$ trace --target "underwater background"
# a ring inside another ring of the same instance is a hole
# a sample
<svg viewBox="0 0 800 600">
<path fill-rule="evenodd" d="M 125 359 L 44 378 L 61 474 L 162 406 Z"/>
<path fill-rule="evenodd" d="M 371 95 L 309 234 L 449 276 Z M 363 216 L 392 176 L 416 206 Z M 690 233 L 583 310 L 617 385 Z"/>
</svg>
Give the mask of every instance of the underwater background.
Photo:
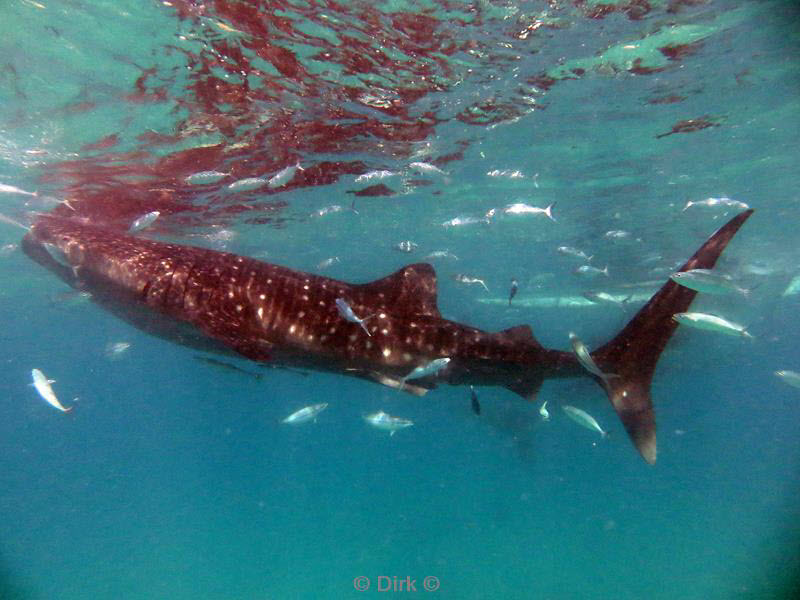
<svg viewBox="0 0 800 600">
<path fill-rule="evenodd" d="M 0 599 L 158 598 L 177 599 L 348 598 L 394 593 L 449 598 L 790 598 L 800 572 L 800 391 L 775 375 L 776 370 L 800 370 L 800 219 L 800 12 L 794 2 L 705 0 L 419 2 L 7 0 L 0 5 L 0 269 Z M 442 386 L 419 398 L 349 377 L 293 371 L 200 353 L 144 334 L 106 312 L 23 255 L 18 244 L 37 213 L 58 210 L 124 231 L 135 218 L 157 209 L 159 219 L 137 235 L 232 252 L 347 281 L 370 282 L 414 261 L 436 266 L 442 316 L 491 331 L 529 323 L 543 346 L 567 350 L 572 330 L 592 349 L 611 338 L 670 274 L 740 207 L 708 198 L 735 200 L 756 209 L 717 265 L 749 293 L 699 296 L 692 307 L 746 325 L 752 339 L 680 327 L 661 358 L 652 384 L 660 446 L 656 465 L 639 458 L 601 388 L 587 378 L 548 381 L 530 404 L 503 388 L 477 388 L 482 414 L 473 414 L 467 388 Z M 371 428 L 362 417 L 379 409 L 415 422 L 394 435 Z M 29 384 L 32 367 L 46 373 L 68 414 L 47 405 Z M 590 412 L 610 435 L 605 439 L 567 419 L 559 405 L 573 405 Z M 303 405 L 329 403 L 315 421 L 292 426 L 280 421 Z M 552 217 L 503 211 L 515 202 L 552 210 Z M 574 272 L 582 263 L 609 271 L 587 277 Z M 591 263 L 556 250 L 562 245 L 585 252 Z M 608 293 L 614 303 L 586 299 L 589 291 Z M 483 280 L 485 287 L 456 280 L 457 274 Z M 512 304 L 508 302 L 511 278 L 520 283 Z M 538 414 L 547 399 L 551 420 Z"/>
</svg>

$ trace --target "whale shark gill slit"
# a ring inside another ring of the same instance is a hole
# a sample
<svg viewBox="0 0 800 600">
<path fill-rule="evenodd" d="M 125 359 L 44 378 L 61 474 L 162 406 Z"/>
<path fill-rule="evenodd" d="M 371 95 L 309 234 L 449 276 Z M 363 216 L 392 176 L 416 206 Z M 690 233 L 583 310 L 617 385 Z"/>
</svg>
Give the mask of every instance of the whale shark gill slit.
<svg viewBox="0 0 800 600">
<path fill-rule="evenodd" d="M 601 371 L 619 375 L 604 381 L 586 371 L 572 352 L 543 348 L 527 324 L 492 333 L 442 318 L 437 307 L 436 271 L 426 263 L 411 264 L 382 279 L 356 285 L 228 253 L 139 238 L 126 233 L 51 213 L 39 215 L 22 244 L 25 253 L 72 286 L 91 292 L 93 302 L 148 333 L 203 351 L 242 355 L 254 361 L 289 367 L 331 372 L 369 380 L 419 396 L 438 384 L 502 386 L 532 401 L 545 378 L 593 377 L 604 389 L 640 455 L 651 465 L 656 459 L 656 430 L 650 387 L 656 363 L 677 325 L 671 315 L 686 311 L 697 293 L 669 280 L 612 340 L 590 354 Z M 737 215 L 710 237 L 681 269 L 711 268 L 752 210 Z M 445 367 L 407 383 L 405 378 L 417 368 L 448 357 Z M 365 325 L 342 318 L 336 300 L 344 300 Z M 55 260 L 45 244 L 55 245 L 67 264 Z"/>
</svg>

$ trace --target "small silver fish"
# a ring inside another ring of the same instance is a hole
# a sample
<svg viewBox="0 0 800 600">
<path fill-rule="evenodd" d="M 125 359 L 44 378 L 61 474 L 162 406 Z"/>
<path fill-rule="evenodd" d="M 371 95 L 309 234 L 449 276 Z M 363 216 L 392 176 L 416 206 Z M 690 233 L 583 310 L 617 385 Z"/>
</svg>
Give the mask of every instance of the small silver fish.
<svg viewBox="0 0 800 600">
<path fill-rule="evenodd" d="M 320 216 L 324 216 L 330 214 L 341 212 L 346 210 L 345 206 L 337 205 L 331 205 L 326 207 L 321 208 L 314 212 L 313 215 Z"/>
<path fill-rule="evenodd" d="M 604 234 L 604 238 L 612 240 L 620 240 L 629 238 L 632 234 L 630 232 L 622 230 L 609 230 Z"/>
<path fill-rule="evenodd" d="M 568 405 L 563 405 L 562 409 L 570 419 L 588 429 L 596 431 L 601 434 L 603 438 L 607 437 L 608 433 L 602 429 L 596 420 L 590 415 L 581 409 Z"/>
<path fill-rule="evenodd" d="M 485 217 L 481 218 L 469 216 L 458 216 L 444 222 L 441 225 L 446 228 L 464 226 L 478 224 L 482 223 L 487 224 L 490 222 L 489 217 Z"/>
<path fill-rule="evenodd" d="M 106 357 L 112 360 L 115 360 L 119 358 L 130 348 L 131 344 L 127 342 L 116 342 L 114 343 L 110 343 L 106 345 L 105 352 Z"/>
<path fill-rule="evenodd" d="M 128 231 L 132 233 L 140 231 L 150 226 L 160 215 L 160 211 L 152 211 L 145 214 L 136 219 L 130 226 Z"/>
<path fill-rule="evenodd" d="M 413 162 L 409 164 L 410 168 L 414 169 L 423 173 L 429 174 L 448 175 L 445 171 L 432 164 L 424 162 Z"/>
<path fill-rule="evenodd" d="M 729 275 L 715 273 L 711 270 L 707 269 L 694 269 L 692 270 L 674 273 L 669 277 L 677 283 L 683 286 L 693 290 L 714 295 L 721 295 L 734 293 L 738 293 L 748 297 L 750 290 L 737 286 L 733 280 Z"/>
<path fill-rule="evenodd" d="M 609 278 L 609 273 L 607 264 L 603 269 L 600 269 L 591 265 L 582 265 L 574 270 L 572 273 L 588 277 L 597 276 L 602 274 Z"/>
<path fill-rule="evenodd" d="M 337 298 L 335 301 L 337 309 L 340 315 L 346 320 L 353 323 L 359 324 L 367 334 L 368 336 L 372 336 L 368 329 L 365 322 L 376 315 L 370 315 L 363 318 L 359 318 L 345 300 L 341 298 Z"/>
<path fill-rule="evenodd" d="M 317 270 L 322 270 L 328 268 L 334 264 L 340 262 L 340 259 L 335 256 L 326 259 L 317 264 L 316 267 Z"/>
<path fill-rule="evenodd" d="M 800 389 L 800 373 L 794 371 L 788 370 L 780 370 L 775 372 L 775 375 L 779 377 L 783 381 L 789 385 Z"/>
<path fill-rule="evenodd" d="M 292 424 L 294 425 L 304 423 L 313 420 L 315 420 L 319 413 L 326 409 L 328 405 L 327 403 L 318 403 L 320 404 L 315 404 L 304 407 L 294 412 L 282 420 L 281 422 L 287 424 Z"/>
<path fill-rule="evenodd" d="M 32 384 L 39 394 L 41 398 L 45 400 L 48 404 L 65 413 L 71 411 L 73 407 L 65 408 L 60 402 L 53 391 L 51 385 L 56 380 L 50 380 L 38 369 L 34 368 L 31 372 L 33 382 Z"/>
<path fill-rule="evenodd" d="M 538 412 L 542 419 L 545 422 L 550 420 L 550 416 L 549 412 L 546 407 L 548 402 L 549 401 L 545 400 L 540 408 Z"/>
<path fill-rule="evenodd" d="M 570 332 L 569 337 L 573 350 L 581 365 L 589 372 L 607 383 L 610 378 L 618 377 L 618 375 L 609 373 L 605 373 L 601 371 L 592 358 L 588 349 L 583 342 L 579 339 L 575 333 Z"/>
<path fill-rule="evenodd" d="M 473 411 L 476 415 L 481 415 L 481 408 L 479 400 L 477 394 L 474 389 L 472 385 L 470 385 L 471 401 L 471 407 Z"/>
<path fill-rule="evenodd" d="M 451 360 L 449 357 L 435 359 L 428 363 L 415 368 L 401 380 L 404 385 L 405 381 L 422 378 L 427 376 L 435 374 L 444 369 Z"/>
<path fill-rule="evenodd" d="M 711 314 L 696 312 L 683 312 L 674 314 L 672 318 L 680 324 L 700 329 L 717 332 L 729 335 L 745 337 L 753 339 L 753 336 L 748 332 L 744 326 L 727 320 L 721 317 Z"/>
<path fill-rule="evenodd" d="M 213 171 L 202 171 L 188 176 L 183 180 L 190 185 L 202 185 L 215 183 L 228 176 L 230 174 L 211 170 Z"/>
<path fill-rule="evenodd" d="M 457 256 L 450 252 L 446 250 L 440 250 L 438 251 L 434 251 L 429 254 L 425 257 L 426 260 L 439 259 L 446 259 L 459 260 Z"/>
<path fill-rule="evenodd" d="M 527 214 L 543 214 L 553 221 L 556 221 L 552 215 L 552 209 L 555 204 L 555 201 L 545 208 L 536 207 L 521 203 L 515 203 L 510 205 L 503 209 L 504 214 L 512 214 L 516 215 Z"/>
<path fill-rule="evenodd" d="M 489 289 L 485 284 L 484 280 L 474 277 L 463 274 L 457 274 L 452 277 L 457 282 L 465 284 L 480 284 L 488 293 Z"/>
<path fill-rule="evenodd" d="M 411 420 L 390 415 L 382 411 L 378 411 L 364 417 L 364 420 L 374 427 L 382 430 L 389 431 L 391 437 L 398 430 L 413 426 L 414 423 Z"/>
<path fill-rule="evenodd" d="M 731 199 L 727 197 L 720 197 L 718 198 L 710 197 L 706 199 L 697 201 L 688 201 L 682 211 L 685 211 L 692 206 L 701 206 L 708 207 L 723 206 L 740 210 L 746 210 L 750 206 L 743 202 Z"/>
<path fill-rule="evenodd" d="M 511 279 L 509 298 L 508 303 L 509 308 L 511 305 L 512 300 L 516 294 L 518 290 L 518 281 L 514 278 Z"/>
<path fill-rule="evenodd" d="M 495 169 L 486 173 L 487 176 L 494 177 L 503 177 L 511 179 L 516 179 L 525 177 L 521 171 L 517 170 L 499 170 Z"/>
<path fill-rule="evenodd" d="M 30 227 L 27 226 L 3 214 L 0 214 L 0 222 L 2 222 L 18 227 L 27 231 L 30 231 Z"/>
<path fill-rule="evenodd" d="M 394 249 L 402 252 L 409 253 L 413 252 L 418 248 L 418 244 L 410 240 L 406 240 L 398 243 L 393 246 Z"/>
<path fill-rule="evenodd" d="M 268 184 L 268 180 L 261 177 L 250 177 L 237 180 L 228 185 L 227 189 L 231 191 L 240 192 L 252 191 Z"/>
<path fill-rule="evenodd" d="M 582 296 L 592 302 L 598 304 L 603 303 L 615 305 L 624 309 L 627 303 L 631 298 L 630 294 L 626 299 L 620 300 L 614 296 L 605 292 L 599 292 L 587 291 L 582 293 Z"/>
<path fill-rule="evenodd" d="M 356 183 L 361 183 L 375 179 L 379 179 L 378 180 L 397 175 L 397 174 L 391 171 L 387 170 L 375 170 L 363 174 L 356 177 L 355 180 Z"/>
<path fill-rule="evenodd" d="M 573 247 L 567 246 L 560 246 L 556 249 L 561 255 L 569 256 L 581 259 L 587 262 L 591 261 L 594 255 L 588 255 L 583 251 Z"/>
<path fill-rule="evenodd" d="M 15 194 L 29 196 L 38 196 L 37 192 L 30 192 L 17 187 L 12 185 L 4 184 L 0 183 L 0 193 L 11 194 Z"/>
<path fill-rule="evenodd" d="M 272 189 L 283 186 L 284 185 L 292 180 L 297 170 L 304 170 L 299 162 L 294 165 L 288 166 L 281 170 L 267 181 L 268 187 Z"/>
</svg>

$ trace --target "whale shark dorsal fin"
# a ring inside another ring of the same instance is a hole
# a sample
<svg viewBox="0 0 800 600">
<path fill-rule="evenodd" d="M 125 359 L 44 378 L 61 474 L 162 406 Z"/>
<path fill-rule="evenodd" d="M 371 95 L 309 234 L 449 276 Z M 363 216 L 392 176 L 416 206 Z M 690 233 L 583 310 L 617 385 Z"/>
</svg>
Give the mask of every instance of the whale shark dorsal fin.
<svg viewBox="0 0 800 600">
<path fill-rule="evenodd" d="M 429 263 L 415 263 L 404 267 L 392 274 L 381 279 L 365 284 L 354 286 L 361 294 L 360 302 L 366 306 L 385 307 L 393 313 L 399 315 L 441 317 L 437 304 L 437 280 L 435 270 Z"/>
</svg>

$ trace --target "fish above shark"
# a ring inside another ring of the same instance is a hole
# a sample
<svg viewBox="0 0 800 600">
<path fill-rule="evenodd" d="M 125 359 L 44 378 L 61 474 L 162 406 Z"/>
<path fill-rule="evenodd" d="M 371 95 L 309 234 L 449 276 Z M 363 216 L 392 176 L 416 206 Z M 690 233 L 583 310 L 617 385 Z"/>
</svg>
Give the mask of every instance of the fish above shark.
<svg viewBox="0 0 800 600">
<path fill-rule="evenodd" d="M 437 279 L 432 265 L 414 263 L 371 283 L 353 284 L 224 252 L 139 238 L 120 231 L 57 212 L 39 215 L 23 241 L 23 249 L 32 258 L 78 289 L 91 291 L 93 301 L 145 331 L 194 348 L 241 355 L 254 361 L 337 373 L 369 380 L 420 396 L 438 384 L 502 386 L 531 401 L 546 378 L 591 377 L 603 387 L 637 450 L 652 465 L 657 455 L 655 416 L 650 395 L 651 380 L 661 353 L 678 325 L 672 315 L 686 312 L 698 292 L 668 280 L 613 339 L 589 354 L 598 371 L 617 375 L 605 380 L 585 369 L 574 353 L 540 346 L 527 324 L 489 333 L 442 317 L 437 306 Z M 752 211 L 747 209 L 723 225 L 678 271 L 710 269 Z M 405 383 L 410 371 L 448 357 L 447 366 Z M 367 325 L 344 318 L 336 304 L 338 298 L 359 315 L 373 315 Z M 58 249 L 59 261 L 52 257 L 52 248 Z"/>
</svg>

